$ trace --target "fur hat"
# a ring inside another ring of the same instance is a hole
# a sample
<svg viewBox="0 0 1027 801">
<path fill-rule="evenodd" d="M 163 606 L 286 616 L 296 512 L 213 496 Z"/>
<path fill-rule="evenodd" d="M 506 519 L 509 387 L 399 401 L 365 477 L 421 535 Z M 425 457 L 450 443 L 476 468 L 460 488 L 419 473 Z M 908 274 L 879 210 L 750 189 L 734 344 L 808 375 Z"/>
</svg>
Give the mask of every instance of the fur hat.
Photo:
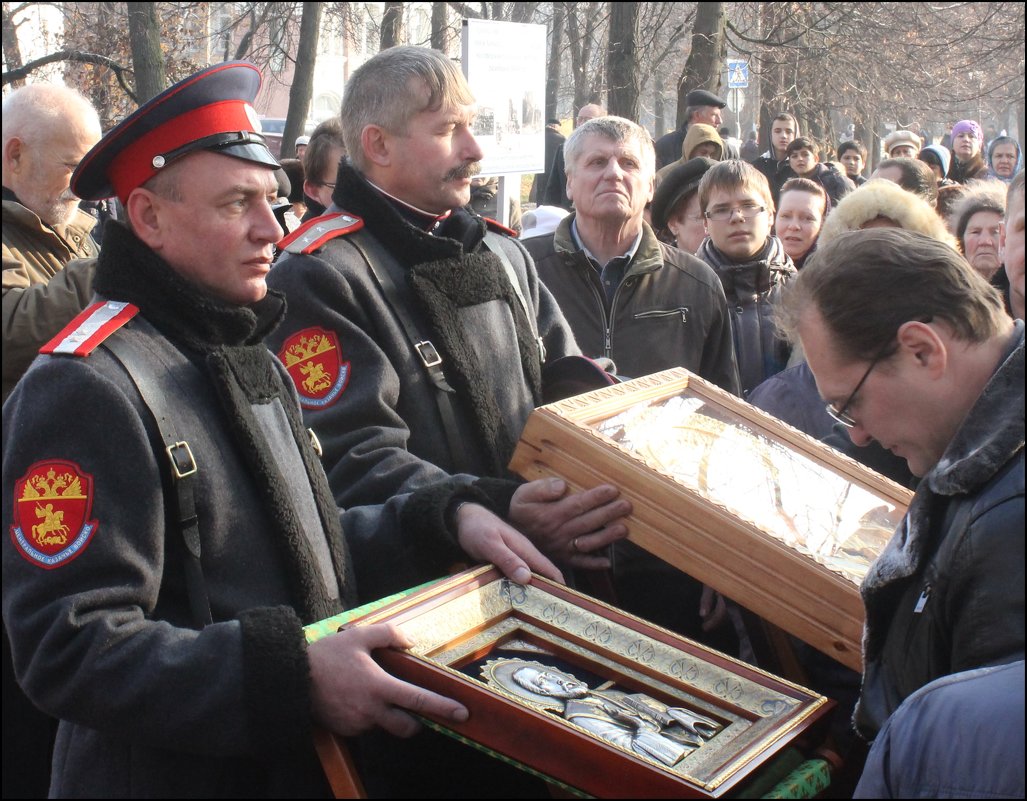
<svg viewBox="0 0 1027 801">
<path fill-rule="evenodd" d="M 819 248 L 843 232 L 859 230 L 867 223 L 879 217 L 886 217 L 896 222 L 899 227 L 929 236 L 949 245 L 958 251 L 957 243 L 933 208 L 925 201 L 888 180 L 878 178 L 872 179 L 843 198 L 827 218 L 818 239 Z"/>
<path fill-rule="evenodd" d="M 923 145 L 922 141 L 916 133 L 908 130 L 896 130 L 887 136 L 884 140 L 884 147 L 886 154 L 891 155 L 891 151 L 896 147 L 902 145 L 912 146 L 916 152 L 919 152 Z"/>
<path fill-rule="evenodd" d="M 981 211 L 993 211 L 1003 218 L 1005 213 L 1005 203 L 1008 187 L 1000 181 L 994 180 L 974 181 L 967 185 L 967 190 L 953 207 L 949 217 L 949 228 L 956 236 L 961 246 L 963 245 L 965 232 L 970 219 L 975 214 Z"/>
</svg>

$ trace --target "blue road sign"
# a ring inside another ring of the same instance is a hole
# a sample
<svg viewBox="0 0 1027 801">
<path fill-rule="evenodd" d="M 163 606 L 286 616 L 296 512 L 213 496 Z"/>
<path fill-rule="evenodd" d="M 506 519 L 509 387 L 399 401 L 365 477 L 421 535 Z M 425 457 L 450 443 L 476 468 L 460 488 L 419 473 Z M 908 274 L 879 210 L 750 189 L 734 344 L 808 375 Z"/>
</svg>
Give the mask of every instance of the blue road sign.
<svg viewBox="0 0 1027 801">
<path fill-rule="evenodd" d="M 749 66 L 747 62 L 743 60 L 727 60 L 728 80 L 728 89 L 743 89 L 748 87 L 749 83 Z"/>
</svg>

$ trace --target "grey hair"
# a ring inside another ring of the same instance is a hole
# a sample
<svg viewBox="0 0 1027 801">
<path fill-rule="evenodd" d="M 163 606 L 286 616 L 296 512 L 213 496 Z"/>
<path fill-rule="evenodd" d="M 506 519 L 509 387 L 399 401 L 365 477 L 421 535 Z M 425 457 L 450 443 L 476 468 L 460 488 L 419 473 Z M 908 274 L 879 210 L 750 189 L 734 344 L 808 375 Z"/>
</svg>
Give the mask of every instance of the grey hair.
<svg viewBox="0 0 1027 801">
<path fill-rule="evenodd" d="M 4 98 L 2 105 L 2 139 L 3 143 L 14 137 L 29 141 L 48 135 L 52 132 L 67 129 L 73 114 L 78 114 L 82 125 L 94 125 L 98 131 L 100 126 L 98 114 L 90 101 L 77 90 L 57 84 L 37 83 L 19 88 Z"/>
<path fill-rule="evenodd" d="M 343 136 L 347 153 L 354 166 L 363 173 L 369 166 L 361 144 L 362 131 L 369 125 L 375 125 L 395 134 L 404 133 L 411 118 L 422 111 L 434 111 L 444 107 L 474 104 L 474 98 L 458 66 L 441 52 L 416 46 L 397 46 L 381 52 L 359 67 L 352 75 L 346 85 L 341 112 Z"/>
<path fill-rule="evenodd" d="M 590 136 L 599 136 L 617 144 L 637 141 L 641 151 L 643 165 L 651 176 L 655 171 L 655 151 L 651 137 L 644 128 L 625 118 L 614 116 L 604 116 L 587 121 L 572 132 L 564 144 L 565 170 L 567 174 L 572 173 L 584 149 L 585 140 Z"/>
</svg>

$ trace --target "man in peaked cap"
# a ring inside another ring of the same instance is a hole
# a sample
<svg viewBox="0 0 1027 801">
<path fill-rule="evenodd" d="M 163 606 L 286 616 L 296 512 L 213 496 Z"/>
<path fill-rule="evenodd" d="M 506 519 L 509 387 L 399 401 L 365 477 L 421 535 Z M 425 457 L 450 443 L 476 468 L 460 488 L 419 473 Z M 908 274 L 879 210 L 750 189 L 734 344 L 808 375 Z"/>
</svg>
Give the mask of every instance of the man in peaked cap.
<svg viewBox="0 0 1027 801">
<path fill-rule="evenodd" d="M 213 66 L 173 86 L 118 125 L 86 155 L 71 181 L 74 193 L 90 200 L 116 193 L 126 209 L 125 223 L 112 224 L 95 273 L 97 300 L 44 347 L 3 409 L 3 511 L 10 533 L 3 543 L 3 609 L 19 681 L 35 704 L 60 720 L 50 794 L 104 797 L 316 796 L 329 791 L 311 744 L 314 723 L 348 736 L 376 726 L 406 736 L 418 727 L 405 708 L 457 722 L 469 714 L 462 705 L 384 674 L 371 657 L 371 648 L 410 646 L 400 631 L 384 624 L 349 630 L 306 645 L 301 626 L 340 612 L 355 595 L 352 578 L 364 559 L 386 558 L 402 574 L 406 558 L 443 568 L 467 557 L 496 561 L 510 578 L 526 580 L 530 568 L 559 579 L 559 572 L 521 537 L 474 501 L 488 501 L 477 488 L 435 485 L 417 494 L 391 499 L 378 509 L 339 514 L 302 421 L 290 379 L 261 341 L 283 315 L 284 299 L 264 285 L 281 231 L 272 212 L 277 163 L 265 146 L 250 105 L 261 83 L 255 67 L 237 61 Z"/>
<path fill-rule="evenodd" d="M 655 146 L 657 170 L 681 158 L 684 139 L 689 125 L 696 123 L 703 123 L 718 129 L 723 121 L 722 110 L 728 105 L 724 99 L 707 90 L 697 89 L 686 94 L 686 107 L 683 117 L 684 121 L 680 128 L 665 135 L 656 141 Z"/>
</svg>

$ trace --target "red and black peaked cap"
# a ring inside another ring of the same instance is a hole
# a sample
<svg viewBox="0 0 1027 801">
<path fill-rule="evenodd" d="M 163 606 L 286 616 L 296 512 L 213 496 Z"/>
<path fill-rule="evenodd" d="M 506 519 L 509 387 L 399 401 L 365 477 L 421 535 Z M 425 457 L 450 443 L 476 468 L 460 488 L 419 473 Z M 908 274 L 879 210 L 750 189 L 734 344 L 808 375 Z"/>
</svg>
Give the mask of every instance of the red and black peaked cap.
<svg viewBox="0 0 1027 801">
<path fill-rule="evenodd" d="M 214 65 L 184 79 L 147 102 L 105 135 L 85 156 L 72 176 L 71 190 L 83 200 L 99 200 L 116 195 L 124 203 L 132 190 L 143 184 L 176 159 L 199 150 L 211 151 L 275 168 L 281 166 L 267 148 L 252 104 L 260 87 L 261 77 L 256 67 L 248 62 L 234 61 Z"/>
</svg>

